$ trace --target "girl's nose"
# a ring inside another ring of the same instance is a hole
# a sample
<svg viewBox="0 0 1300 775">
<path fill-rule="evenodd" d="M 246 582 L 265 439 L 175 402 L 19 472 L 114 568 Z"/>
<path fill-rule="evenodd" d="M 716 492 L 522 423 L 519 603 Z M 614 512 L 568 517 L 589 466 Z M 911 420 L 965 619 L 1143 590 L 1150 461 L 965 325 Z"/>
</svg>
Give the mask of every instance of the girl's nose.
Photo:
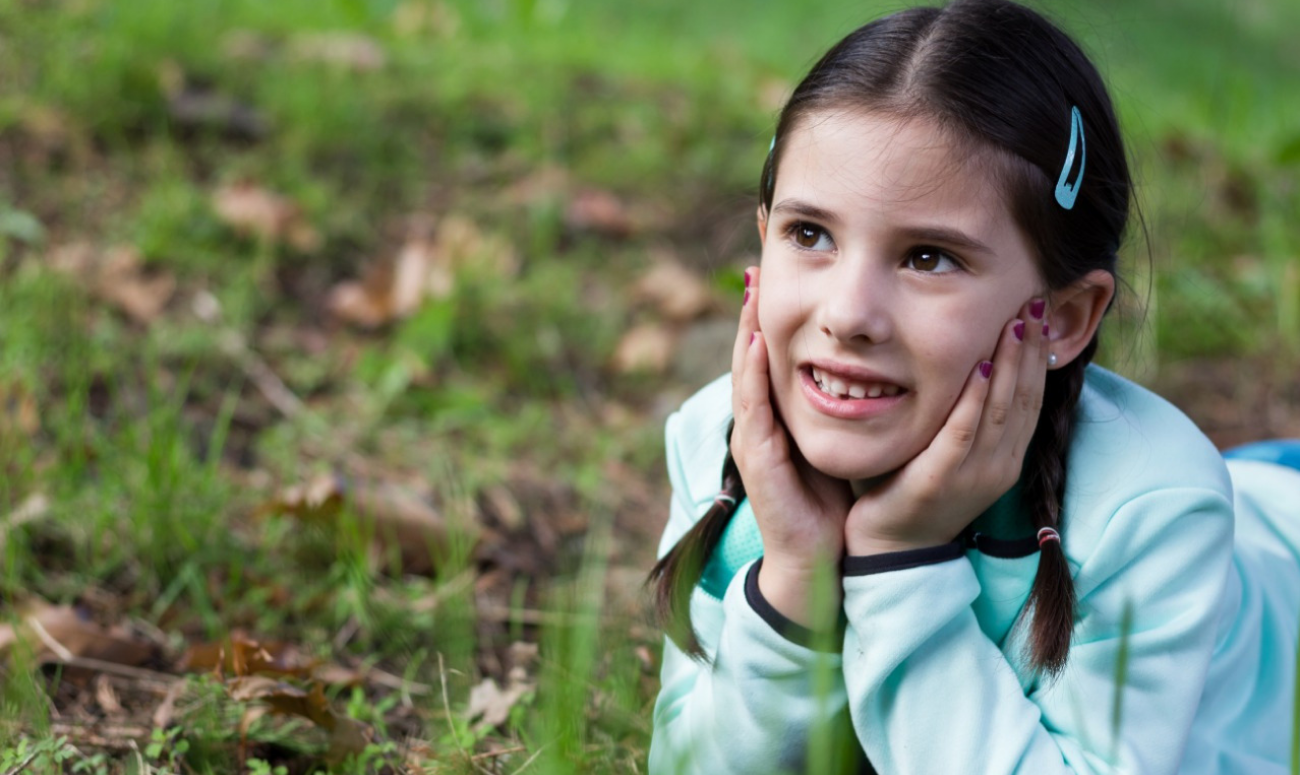
<svg viewBox="0 0 1300 775">
<path fill-rule="evenodd" d="M 833 273 L 823 291 L 819 312 L 819 328 L 824 335 L 847 344 L 882 343 L 892 337 L 893 323 L 892 309 L 894 296 L 888 278 L 864 268 L 855 269 L 847 265 L 839 272 Z"/>
</svg>

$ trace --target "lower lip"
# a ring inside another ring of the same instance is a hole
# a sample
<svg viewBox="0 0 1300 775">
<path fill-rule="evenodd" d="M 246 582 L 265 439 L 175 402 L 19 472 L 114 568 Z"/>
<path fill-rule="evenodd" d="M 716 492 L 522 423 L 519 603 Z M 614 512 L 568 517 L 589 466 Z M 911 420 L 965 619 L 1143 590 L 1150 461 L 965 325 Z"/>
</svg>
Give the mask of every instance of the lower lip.
<svg viewBox="0 0 1300 775">
<path fill-rule="evenodd" d="M 894 396 L 881 396 L 876 398 L 846 399 L 831 396 L 820 389 L 813 378 L 810 370 L 805 368 L 800 371 L 800 382 L 803 393 L 815 410 L 823 414 L 839 419 L 859 420 L 876 416 L 891 410 L 904 400 L 911 394 L 905 391 Z"/>
</svg>

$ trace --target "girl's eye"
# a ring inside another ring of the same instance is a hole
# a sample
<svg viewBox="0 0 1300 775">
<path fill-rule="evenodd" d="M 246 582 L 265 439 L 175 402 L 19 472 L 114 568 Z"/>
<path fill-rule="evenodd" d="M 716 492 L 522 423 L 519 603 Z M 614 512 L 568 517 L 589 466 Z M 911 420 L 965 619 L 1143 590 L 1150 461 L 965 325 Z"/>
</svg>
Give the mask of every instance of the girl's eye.
<svg viewBox="0 0 1300 775">
<path fill-rule="evenodd" d="M 912 250 L 907 259 L 907 267 L 920 272 L 942 274 L 958 270 L 960 267 L 954 258 L 947 253 L 939 249 L 931 247 L 922 247 Z"/>
<path fill-rule="evenodd" d="M 825 251 L 834 249 L 834 244 L 829 235 L 823 228 L 812 224 L 800 222 L 793 225 L 790 230 L 791 236 L 796 245 L 805 250 Z"/>
</svg>

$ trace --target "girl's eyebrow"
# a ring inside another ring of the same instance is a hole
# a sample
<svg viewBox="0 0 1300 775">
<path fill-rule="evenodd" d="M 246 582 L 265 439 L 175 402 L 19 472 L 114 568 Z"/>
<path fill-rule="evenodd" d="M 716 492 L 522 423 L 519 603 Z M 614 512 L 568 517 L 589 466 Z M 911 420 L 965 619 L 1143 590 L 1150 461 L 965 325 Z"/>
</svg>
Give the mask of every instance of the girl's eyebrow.
<svg viewBox="0 0 1300 775">
<path fill-rule="evenodd" d="M 822 222 L 834 224 L 839 222 L 839 218 L 830 211 L 802 200 L 794 199 L 783 200 L 772 208 L 772 213 L 784 212 Z"/>
<path fill-rule="evenodd" d="M 976 252 L 992 254 L 993 250 L 978 240 L 960 231 L 939 226 L 925 226 L 923 227 L 907 227 L 900 230 L 901 234 L 910 239 L 923 242 L 937 242 L 944 243 L 969 252 Z"/>
</svg>

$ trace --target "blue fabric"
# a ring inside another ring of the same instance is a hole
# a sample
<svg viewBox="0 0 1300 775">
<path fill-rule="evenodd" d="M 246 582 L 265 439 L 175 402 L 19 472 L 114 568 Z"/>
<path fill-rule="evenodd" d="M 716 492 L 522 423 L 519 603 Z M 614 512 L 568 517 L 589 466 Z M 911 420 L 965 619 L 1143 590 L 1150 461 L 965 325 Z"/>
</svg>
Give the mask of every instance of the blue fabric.
<svg viewBox="0 0 1300 775">
<path fill-rule="evenodd" d="M 1225 451 L 1224 456 L 1227 459 L 1253 460 L 1274 463 L 1300 470 L 1300 439 L 1279 439 L 1253 443 L 1241 446 Z"/>
</svg>

